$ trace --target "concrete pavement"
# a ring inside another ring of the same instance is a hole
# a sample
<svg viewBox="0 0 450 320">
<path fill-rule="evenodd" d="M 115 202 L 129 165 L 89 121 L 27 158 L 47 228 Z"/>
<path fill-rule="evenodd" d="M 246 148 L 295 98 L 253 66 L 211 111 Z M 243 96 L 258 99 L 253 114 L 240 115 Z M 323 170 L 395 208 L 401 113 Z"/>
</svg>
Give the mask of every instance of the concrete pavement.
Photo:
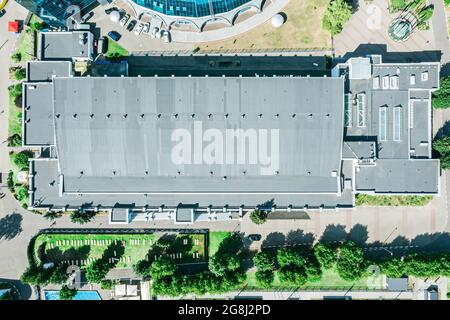
<svg viewBox="0 0 450 320">
<path fill-rule="evenodd" d="M 447 19 L 443 0 L 430 0 L 429 2 L 434 5 L 434 11 L 433 15 L 431 19 L 431 29 L 433 33 L 434 39 L 435 48 L 440 50 L 442 52 L 441 61 L 443 68 L 441 71 L 442 76 L 450 76 L 450 65 L 445 65 L 450 63 L 450 43 L 448 34 L 448 30 Z"/>
</svg>

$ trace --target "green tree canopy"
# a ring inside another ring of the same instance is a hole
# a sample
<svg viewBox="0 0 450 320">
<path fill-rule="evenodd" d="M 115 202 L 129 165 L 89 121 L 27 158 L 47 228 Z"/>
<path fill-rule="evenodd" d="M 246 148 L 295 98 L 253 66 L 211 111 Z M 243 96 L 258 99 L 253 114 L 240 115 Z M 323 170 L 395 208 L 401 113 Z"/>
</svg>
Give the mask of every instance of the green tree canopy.
<svg viewBox="0 0 450 320">
<path fill-rule="evenodd" d="M 254 265 L 258 268 L 258 271 L 273 271 L 275 266 L 275 257 L 271 252 L 265 251 L 261 251 L 263 252 L 258 252 L 253 258 Z"/>
<path fill-rule="evenodd" d="M 333 267 L 336 262 L 337 258 L 337 253 L 336 248 L 334 245 L 327 243 L 319 243 L 314 246 L 314 253 L 316 257 L 323 269 L 329 269 Z"/>
<path fill-rule="evenodd" d="M 271 270 L 258 270 L 255 274 L 256 281 L 259 286 L 263 288 L 269 288 L 272 286 L 274 279 L 274 272 Z"/>
<path fill-rule="evenodd" d="M 70 216 L 72 222 L 75 223 L 84 224 L 90 222 L 95 216 L 95 212 L 89 211 L 79 210 L 75 210 L 77 211 L 73 211 Z"/>
<path fill-rule="evenodd" d="M 450 76 L 442 78 L 441 77 L 440 82 L 439 89 L 433 92 L 432 97 L 432 104 L 434 108 L 446 108 L 450 107 Z"/>
<path fill-rule="evenodd" d="M 177 269 L 177 266 L 175 262 L 171 259 L 167 257 L 164 256 L 154 261 L 151 265 L 151 269 L 150 274 L 152 278 L 153 279 L 154 279 L 167 276 L 172 276 L 176 273 Z"/>
<path fill-rule="evenodd" d="M 75 297 L 77 293 L 77 289 L 73 288 L 69 288 L 67 285 L 63 285 L 60 291 L 59 292 L 59 296 L 60 300 L 71 300 Z"/>
<path fill-rule="evenodd" d="M 450 136 L 443 136 L 442 138 L 436 139 L 434 140 L 432 145 L 433 149 L 437 154 L 440 160 L 440 164 L 442 169 L 445 170 L 450 168 Z"/>
<path fill-rule="evenodd" d="M 268 213 L 266 210 L 256 209 L 251 212 L 250 217 L 251 221 L 256 224 L 262 224 L 266 222 L 267 221 Z"/>
<path fill-rule="evenodd" d="M 323 18 L 322 24 L 324 29 L 327 30 L 334 36 L 338 34 L 342 31 L 344 25 L 350 18 L 352 14 L 352 9 L 350 5 L 344 0 L 332 0 L 329 4 Z"/>
<path fill-rule="evenodd" d="M 100 284 L 107 274 L 110 268 L 109 267 L 108 263 L 102 259 L 97 259 L 90 265 L 86 268 L 86 277 L 89 283 L 95 283 Z"/>
<path fill-rule="evenodd" d="M 29 151 L 20 151 L 22 152 L 14 153 L 12 156 L 13 163 L 21 170 L 28 170 L 29 166 L 29 159 L 33 157 L 33 152 Z"/>
<path fill-rule="evenodd" d="M 341 278 L 348 281 L 354 281 L 359 279 L 363 276 L 364 272 L 364 261 L 363 250 L 357 245 L 351 241 L 346 241 L 339 249 L 339 255 L 337 263 L 337 271 Z"/>
</svg>

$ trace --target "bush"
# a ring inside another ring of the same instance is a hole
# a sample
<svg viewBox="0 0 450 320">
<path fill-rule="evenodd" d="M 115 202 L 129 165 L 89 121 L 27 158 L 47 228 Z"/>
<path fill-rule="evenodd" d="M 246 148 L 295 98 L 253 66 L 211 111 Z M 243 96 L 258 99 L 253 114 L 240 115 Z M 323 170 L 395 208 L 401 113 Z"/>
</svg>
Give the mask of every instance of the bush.
<svg viewBox="0 0 450 320">
<path fill-rule="evenodd" d="M 265 210 L 256 209 L 250 214 L 250 218 L 254 224 L 262 224 L 266 222 L 268 216 L 268 212 Z"/>
<path fill-rule="evenodd" d="M 20 185 L 17 189 L 16 187 L 17 200 L 20 202 L 24 201 L 24 200 L 28 199 L 28 188 L 22 185 Z"/>
<path fill-rule="evenodd" d="M 58 211 L 55 211 L 51 210 L 44 213 L 43 217 L 50 221 L 52 221 L 62 216 L 62 213 Z"/>
<path fill-rule="evenodd" d="M 70 216 L 72 222 L 75 223 L 84 224 L 89 222 L 94 218 L 96 214 L 95 212 L 87 211 L 80 211 L 76 210 L 72 212 Z"/>
<path fill-rule="evenodd" d="M 15 147 L 22 146 L 22 137 L 18 134 L 14 134 L 9 137 L 8 138 L 8 146 L 11 147 Z"/>
<path fill-rule="evenodd" d="M 66 285 L 64 285 L 59 292 L 59 296 L 60 300 L 71 300 L 75 297 L 77 293 L 77 289 L 73 288 L 70 288 Z"/>
<path fill-rule="evenodd" d="M 406 5 L 406 0 L 391 0 L 390 3 L 390 10 L 393 12 L 399 11 L 404 9 L 405 8 L 407 4 Z"/>
<path fill-rule="evenodd" d="M 8 173 L 7 182 L 8 189 L 9 189 L 13 194 L 15 190 L 14 173 L 11 169 Z"/>
<path fill-rule="evenodd" d="M 342 31 L 344 25 L 351 17 L 352 13 L 352 9 L 350 5 L 344 0 L 332 0 L 329 4 L 323 18 L 322 24 L 324 29 L 329 31 L 333 37 L 338 34 Z"/>
<path fill-rule="evenodd" d="M 18 63 L 21 62 L 22 58 L 22 56 L 20 52 L 18 52 L 14 53 L 11 57 L 11 59 L 14 63 Z"/>
<path fill-rule="evenodd" d="M 101 283 L 101 289 L 106 290 L 108 290 L 112 289 L 113 285 L 113 284 L 112 280 L 102 280 Z"/>
<path fill-rule="evenodd" d="M 395 196 L 373 195 L 363 194 L 356 194 L 355 201 L 357 206 L 369 205 L 370 206 L 422 206 L 426 205 L 431 201 L 433 197 L 431 196 L 409 195 L 405 196 L 401 195 Z"/>
<path fill-rule="evenodd" d="M 34 22 L 30 24 L 30 28 L 34 31 L 38 31 L 42 30 L 43 26 L 43 23 L 39 22 L 35 21 L 37 22 Z"/>
<path fill-rule="evenodd" d="M 14 77 L 17 81 L 21 81 L 21 80 L 25 79 L 26 75 L 26 71 L 25 68 L 24 68 L 19 67 L 14 70 Z"/>
<path fill-rule="evenodd" d="M 422 9 L 418 12 L 418 19 L 420 22 L 424 22 L 429 21 L 432 16 L 434 11 L 434 6 L 432 5 L 430 5 Z"/>
<path fill-rule="evenodd" d="M 18 153 L 13 153 L 12 158 L 13 163 L 20 169 L 18 170 L 28 170 L 29 168 L 29 159 L 33 157 L 33 152 L 29 151 L 22 151 Z"/>
<path fill-rule="evenodd" d="M 437 155 L 440 160 L 440 164 L 442 169 L 445 170 L 450 168 L 450 136 L 443 136 L 442 138 L 434 140 L 432 146 L 433 150 L 437 153 Z"/>
<path fill-rule="evenodd" d="M 339 255 L 336 268 L 339 275 L 342 279 L 349 281 L 354 281 L 360 279 L 364 274 L 364 263 L 363 250 L 352 241 L 346 241 L 339 249 Z"/>
<path fill-rule="evenodd" d="M 432 104 L 434 108 L 446 108 L 450 107 L 450 76 L 443 78 L 440 79 L 440 82 L 439 89 L 432 93 Z"/>
</svg>

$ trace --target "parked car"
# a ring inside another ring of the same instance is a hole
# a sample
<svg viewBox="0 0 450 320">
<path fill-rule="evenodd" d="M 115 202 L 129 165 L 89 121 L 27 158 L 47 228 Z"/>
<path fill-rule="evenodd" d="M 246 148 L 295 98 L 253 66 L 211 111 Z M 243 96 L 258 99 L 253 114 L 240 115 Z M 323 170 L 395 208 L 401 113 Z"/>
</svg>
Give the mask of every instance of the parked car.
<svg viewBox="0 0 450 320">
<path fill-rule="evenodd" d="M 113 41 L 117 41 L 121 38 L 121 34 L 116 31 L 110 31 L 108 34 L 108 35 Z"/>
<path fill-rule="evenodd" d="M 249 236 L 248 234 L 248 239 L 252 241 L 260 241 L 261 239 L 261 235 L 259 234 L 250 234 Z"/>
<path fill-rule="evenodd" d="M 161 39 L 163 36 L 165 32 L 164 28 L 163 30 L 162 28 L 160 31 L 156 33 L 156 37 L 157 39 Z"/>
<path fill-rule="evenodd" d="M 142 33 L 147 34 L 148 34 L 150 29 L 150 25 L 149 23 L 145 23 L 143 28 Z"/>
<path fill-rule="evenodd" d="M 152 38 L 156 38 L 159 33 L 159 29 L 160 28 L 156 27 L 151 31 L 151 36 Z"/>
<path fill-rule="evenodd" d="M 132 20 L 129 22 L 127 28 L 126 26 L 126 30 L 130 32 L 133 31 L 133 30 L 137 23 L 137 21 L 133 19 L 134 20 Z"/>
<path fill-rule="evenodd" d="M 126 14 L 121 18 L 119 23 L 122 27 L 126 25 L 126 24 L 130 18 L 130 15 L 128 14 Z"/>
<path fill-rule="evenodd" d="M 165 31 L 163 35 L 163 39 L 165 43 L 169 43 L 171 42 L 171 38 L 170 33 L 169 31 Z"/>
<path fill-rule="evenodd" d="M 95 12 L 91 11 L 86 14 L 82 16 L 81 21 L 83 23 L 87 22 L 89 19 L 93 17 L 94 13 Z"/>
<path fill-rule="evenodd" d="M 142 32 L 144 25 L 143 23 L 139 23 L 135 29 L 134 31 L 135 35 L 140 35 L 141 31 Z"/>
<path fill-rule="evenodd" d="M 0 11 L 0 17 L 2 17 L 6 12 L 4 9 Z"/>
</svg>

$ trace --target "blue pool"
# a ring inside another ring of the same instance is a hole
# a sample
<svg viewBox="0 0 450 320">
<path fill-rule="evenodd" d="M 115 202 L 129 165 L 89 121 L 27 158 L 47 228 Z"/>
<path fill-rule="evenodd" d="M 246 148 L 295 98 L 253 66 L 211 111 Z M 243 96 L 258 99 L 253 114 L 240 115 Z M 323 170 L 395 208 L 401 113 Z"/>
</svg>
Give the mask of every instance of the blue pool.
<svg viewBox="0 0 450 320">
<path fill-rule="evenodd" d="M 102 300 L 98 292 L 96 291 L 78 291 L 76 295 L 73 300 Z M 50 290 L 48 291 L 44 291 L 44 299 L 47 300 L 59 300 L 59 291 L 54 290 Z"/>
<path fill-rule="evenodd" d="M 225 12 L 230 11 L 247 3 L 251 0 L 132 0 L 137 4 L 163 14 L 174 16 L 193 17 L 202 17 Z"/>
</svg>

